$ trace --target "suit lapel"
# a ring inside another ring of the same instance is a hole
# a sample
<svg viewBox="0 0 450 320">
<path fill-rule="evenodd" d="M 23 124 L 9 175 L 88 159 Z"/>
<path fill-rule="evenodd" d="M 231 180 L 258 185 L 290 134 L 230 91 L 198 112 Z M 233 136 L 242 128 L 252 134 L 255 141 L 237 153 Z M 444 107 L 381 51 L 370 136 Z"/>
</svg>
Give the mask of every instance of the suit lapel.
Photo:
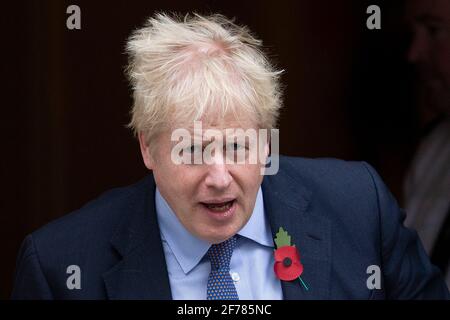
<svg viewBox="0 0 450 320">
<path fill-rule="evenodd" d="M 166 264 L 157 220 L 154 199 L 155 185 L 152 174 L 137 185 L 128 209 L 124 214 L 123 221 L 119 225 L 117 230 L 110 243 L 120 256 L 123 259 L 103 275 L 107 293 L 109 299 L 172 299 Z"/>
<path fill-rule="evenodd" d="M 273 176 L 265 176 L 262 186 L 264 198 L 265 211 L 270 222 L 273 238 L 281 226 L 291 235 L 291 242 L 299 249 L 301 261 L 304 266 L 304 270 L 301 276 L 308 286 L 309 290 L 305 290 L 298 280 L 290 282 L 281 280 L 284 299 L 288 300 L 311 299 L 328 299 L 330 295 L 330 264 L 329 260 L 331 247 L 331 227 L 330 220 L 320 212 L 315 212 L 312 203 L 313 194 L 299 181 L 294 179 L 292 173 L 297 169 L 280 167 L 278 174 Z"/>
</svg>

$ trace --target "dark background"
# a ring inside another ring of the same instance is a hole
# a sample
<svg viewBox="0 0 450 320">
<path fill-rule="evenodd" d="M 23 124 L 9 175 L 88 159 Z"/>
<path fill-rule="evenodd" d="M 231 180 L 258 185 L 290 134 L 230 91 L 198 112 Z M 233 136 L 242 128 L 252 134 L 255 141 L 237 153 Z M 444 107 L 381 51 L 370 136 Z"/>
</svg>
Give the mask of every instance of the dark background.
<svg viewBox="0 0 450 320">
<path fill-rule="evenodd" d="M 238 23 L 248 25 L 264 42 L 265 47 L 280 69 L 284 69 L 285 105 L 280 121 L 280 150 L 282 154 L 307 157 L 335 157 L 350 160 L 365 160 L 374 165 L 398 199 L 402 202 L 401 182 L 416 142 L 417 132 L 411 83 L 411 69 L 404 59 L 407 37 L 401 22 L 401 1 L 374 1 L 352 0 L 332 1 L 316 0 L 282 1 L 149 0 L 145 1 L 44 1 L 30 0 L 2 4 L 1 73 L 2 146 L 1 158 L 2 196 L 0 218 L 0 298 L 9 298 L 17 253 L 24 236 L 48 222 L 77 208 L 109 188 L 133 183 L 147 173 L 141 160 L 137 142 L 125 126 L 128 122 L 131 103 L 131 91 L 123 72 L 127 61 L 124 49 L 127 37 L 156 11 L 196 12 L 203 13 L 217 12 L 236 18 Z M 382 14 L 382 30 L 366 29 L 366 7 L 371 4 L 380 5 Z M 81 9 L 81 30 L 67 30 L 66 25 L 66 7 L 76 3 Z"/>
</svg>

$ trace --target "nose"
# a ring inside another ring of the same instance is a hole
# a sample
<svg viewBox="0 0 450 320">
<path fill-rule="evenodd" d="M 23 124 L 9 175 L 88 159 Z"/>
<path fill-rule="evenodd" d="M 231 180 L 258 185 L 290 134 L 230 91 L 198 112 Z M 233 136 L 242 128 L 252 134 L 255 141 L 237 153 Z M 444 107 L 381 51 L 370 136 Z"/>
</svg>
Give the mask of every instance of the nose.
<svg viewBox="0 0 450 320">
<path fill-rule="evenodd" d="M 425 61 L 427 57 L 429 49 L 428 39 L 427 38 L 424 30 L 418 30 L 414 32 L 407 54 L 407 59 L 410 63 L 417 64 Z"/>
<path fill-rule="evenodd" d="M 218 190 L 223 190 L 227 189 L 230 185 L 233 179 L 230 173 L 226 164 L 222 162 L 223 163 L 214 163 L 206 166 L 208 171 L 206 176 L 205 183 L 208 188 L 212 188 Z"/>
</svg>

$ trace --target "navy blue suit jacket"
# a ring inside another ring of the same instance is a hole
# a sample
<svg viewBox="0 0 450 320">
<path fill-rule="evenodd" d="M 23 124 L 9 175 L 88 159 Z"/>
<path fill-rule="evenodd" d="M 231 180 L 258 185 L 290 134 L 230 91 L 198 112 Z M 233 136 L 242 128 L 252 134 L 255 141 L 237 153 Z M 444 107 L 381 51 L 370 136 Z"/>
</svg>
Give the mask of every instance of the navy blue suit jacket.
<svg viewBox="0 0 450 320">
<path fill-rule="evenodd" d="M 309 284 L 309 291 L 304 290 L 298 281 L 282 283 L 284 299 L 440 299 L 449 297 L 449 292 L 437 268 L 431 265 L 415 232 L 403 227 L 404 214 L 375 171 L 364 162 L 349 162 L 332 159 L 312 159 L 280 157 L 280 171 L 275 176 L 265 176 L 262 185 L 266 215 L 275 234 L 280 227 L 287 229 L 300 252 L 304 270 L 302 277 Z M 154 199 L 155 185 L 154 178 L 150 175 L 136 184 L 107 192 L 78 210 L 43 227 L 26 238 L 19 254 L 12 298 L 19 299 L 171 299 L 170 285 L 156 216 Z M 71 265 L 78 265 L 81 271 L 81 289 L 68 289 L 66 282 L 69 275 L 66 268 Z M 369 289 L 367 268 L 372 265 L 380 266 L 381 275 L 381 289 Z"/>
</svg>

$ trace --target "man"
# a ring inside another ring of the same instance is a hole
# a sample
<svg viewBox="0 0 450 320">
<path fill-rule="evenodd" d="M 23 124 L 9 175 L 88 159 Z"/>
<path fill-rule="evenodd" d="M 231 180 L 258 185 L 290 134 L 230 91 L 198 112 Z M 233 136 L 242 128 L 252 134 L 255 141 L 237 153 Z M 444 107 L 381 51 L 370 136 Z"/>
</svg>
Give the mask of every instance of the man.
<svg viewBox="0 0 450 320">
<path fill-rule="evenodd" d="M 272 67 L 261 50 L 261 43 L 252 36 L 246 28 L 238 26 L 221 16 L 187 16 L 182 20 L 159 13 L 149 20 L 145 27 L 135 32 L 128 42 L 130 64 L 128 69 L 134 92 L 134 103 L 130 125 L 138 136 L 143 160 L 151 174 L 133 186 L 112 190 L 73 213 L 42 228 L 27 237 L 19 254 L 13 298 L 72 299 L 406 299 L 433 299 L 448 298 L 448 292 L 437 268 L 431 265 L 415 233 L 402 226 L 403 214 L 375 171 L 367 164 L 328 159 L 312 160 L 299 158 L 277 157 L 276 121 L 281 104 L 279 73 Z"/>
<path fill-rule="evenodd" d="M 419 96 L 418 111 L 424 129 L 421 141 L 412 161 L 405 180 L 405 207 L 408 213 L 405 224 L 417 230 L 425 249 L 430 256 L 433 263 L 438 266 L 446 277 L 446 283 L 450 287 L 450 126 L 450 0 L 411 0 L 406 2 L 406 15 L 407 21 L 412 31 L 412 41 L 408 53 L 408 60 L 416 67 Z"/>
</svg>

